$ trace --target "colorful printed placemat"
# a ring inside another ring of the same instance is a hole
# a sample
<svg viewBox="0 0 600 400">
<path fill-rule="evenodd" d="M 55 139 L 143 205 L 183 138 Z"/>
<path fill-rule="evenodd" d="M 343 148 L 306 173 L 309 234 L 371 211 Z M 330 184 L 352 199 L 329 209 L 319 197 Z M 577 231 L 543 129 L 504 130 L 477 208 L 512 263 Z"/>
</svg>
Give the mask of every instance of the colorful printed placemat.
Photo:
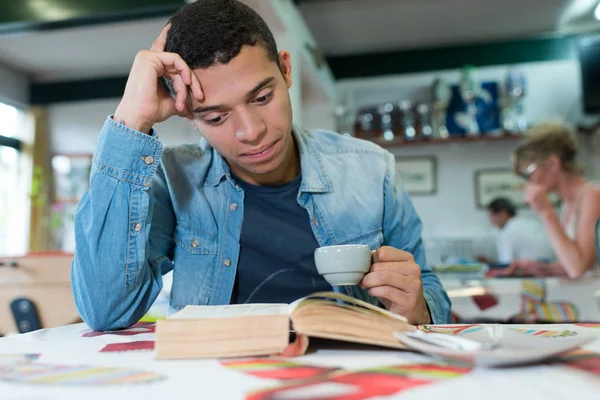
<svg viewBox="0 0 600 400">
<path fill-rule="evenodd" d="M 31 384 L 66 385 L 118 385 L 148 383 L 158 381 L 166 378 L 165 376 L 148 371 L 127 368 L 84 366 L 72 366 L 36 363 L 25 363 L 23 364 L 15 364 L 0 371 L 0 380 L 9 382 Z"/>
<path fill-rule="evenodd" d="M 87 338 L 102 336 L 107 335 L 130 336 L 147 333 L 155 333 L 155 324 L 148 322 L 139 322 L 128 328 L 120 330 L 110 331 L 96 331 L 88 330 L 84 332 L 81 336 Z"/>
<path fill-rule="evenodd" d="M 426 333 L 440 333 L 452 335 L 463 335 L 480 331 L 485 328 L 481 325 L 472 324 L 470 325 L 448 325 L 444 326 L 426 325 L 421 325 L 417 327 L 421 330 Z"/>
<path fill-rule="evenodd" d="M 574 325 L 588 328 L 600 329 L 600 323 L 579 323 Z"/>
<path fill-rule="evenodd" d="M 10 368 L 16 364 L 23 364 L 33 362 L 39 358 L 40 354 L 0 354 L 0 372 L 4 371 Z"/>
<path fill-rule="evenodd" d="M 571 368 L 575 368 L 596 375 L 600 376 L 600 354 L 592 351 L 581 349 L 576 349 L 558 357 L 553 360 L 555 362 L 562 363 Z"/>
<path fill-rule="evenodd" d="M 134 342 L 118 343 L 114 343 L 108 344 L 99 351 L 101 352 L 117 352 L 140 351 L 150 351 L 154 350 L 155 346 L 155 341 L 132 341 Z"/>
<path fill-rule="evenodd" d="M 254 358 L 252 359 L 224 361 L 220 363 L 230 369 L 246 374 L 261 378 L 274 379 L 282 381 L 291 381 L 311 379 L 330 374 L 340 370 L 337 368 L 322 367 L 292 362 L 283 359 L 271 358 Z"/>
<path fill-rule="evenodd" d="M 413 388 L 433 383 L 440 380 L 454 378 L 468 373 L 471 369 L 432 364 L 411 364 L 405 365 L 390 366 L 360 371 L 351 372 L 342 370 L 319 378 L 266 389 L 250 393 L 245 399 L 250 400 L 305 399 L 354 400 L 365 399 L 380 396 L 389 396 Z"/>
<path fill-rule="evenodd" d="M 0 354 L 0 365 L 6 365 L 18 363 L 26 363 L 34 361 L 39 358 L 40 354 L 14 354 L 8 353 L 10 354 Z"/>
<path fill-rule="evenodd" d="M 517 328 L 508 328 L 509 330 L 527 335 L 549 337 L 571 337 L 579 335 L 576 331 L 564 330 L 553 330 L 539 329 Z"/>
</svg>

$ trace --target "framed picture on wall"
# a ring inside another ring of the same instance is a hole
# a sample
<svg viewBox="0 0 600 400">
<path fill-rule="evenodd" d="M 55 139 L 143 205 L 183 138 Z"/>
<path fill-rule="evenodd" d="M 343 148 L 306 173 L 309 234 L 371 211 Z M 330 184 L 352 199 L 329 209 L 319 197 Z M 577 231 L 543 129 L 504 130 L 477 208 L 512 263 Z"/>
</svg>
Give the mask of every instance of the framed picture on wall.
<svg viewBox="0 0 600 400">
<path fill-rule="evenodd" d="M 421 156 L 417 157 L 406 157 L 396 158 L 396 174 L 399 181 L 410 195 L 427 195 L 434 194 L 437 189 L 437 165 L 435 157 L 427 156 Z"/>
<path fill-rule="evenodd" d="M 524 179 L 514 174 L 510 168 L 499 168 L 497 169 L 482 169 L 475 172 L 475 199 L 477 207 L 485 209 L 491 201 L 499 197 L 507 198 L 517 206 L 515 207 L 524 208 L 528 207 L 525 201 L 524 191 L 525 181 Z M 552 195 L 550 199 L 554 205 L 558 204 L 558 198 Z"/>
</svg>

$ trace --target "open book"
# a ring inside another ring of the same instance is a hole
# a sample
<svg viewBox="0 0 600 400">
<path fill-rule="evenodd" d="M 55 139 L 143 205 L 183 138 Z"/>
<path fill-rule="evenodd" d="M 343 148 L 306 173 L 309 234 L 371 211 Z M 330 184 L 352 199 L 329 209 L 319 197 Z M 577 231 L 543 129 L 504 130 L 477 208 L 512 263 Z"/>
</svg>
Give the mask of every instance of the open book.
<svg viewBox="0 0 600 400">
<path fill-rule="evenodd" d="M 308 342 L 308 337 L 315 337 L 396 348 L 407 348 L 394 336 L 394 332 L 416 330 L 403 316 L 397 315 L 368 303 L 343 294 L 331 292 L 319 292 L 298 300 L 291 304 L 258 304 L 215 306 L 187 306 L 166 319 L 158 321 L 156 327 L 156 358 L 244 357 L 249 356 L 278 354 L 287 355 L 299 355 L 305 352 Z M 295 339 L 290 343 L 290 332 Z"/>
</svg>

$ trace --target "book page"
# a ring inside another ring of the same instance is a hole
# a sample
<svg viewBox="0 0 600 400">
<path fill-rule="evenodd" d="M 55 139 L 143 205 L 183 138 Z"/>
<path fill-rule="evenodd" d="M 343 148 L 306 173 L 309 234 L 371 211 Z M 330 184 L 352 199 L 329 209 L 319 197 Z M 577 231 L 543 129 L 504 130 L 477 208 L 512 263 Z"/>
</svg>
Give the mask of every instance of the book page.
<svg viewBox="0 0 600 400">
<path fill-rule="evenodd" d="M 374 313 L 394 319 L 404 322 L 409 322 L 404 316 L 392 313 L 380 307 L 378 307 L 370 303 L 360 300 L 344 294 L 333 292 L 317 292 L 295 301 L 289 305 L 289 310 L 290 316 L 299 307 L 317 302 L 337 300 L 349 303 L 354 306 L 360 307 Z"/>
<path fill-rule="evenodd" d="M 203 319 L 230 318 L 248 316 L 279 315 L 283 315 L 288 314 L 288 304 L 241 304 L 237 305 L 211 306 L 200 306 L 188 305 L 181 310 L 168 317 L 168 319 Z"/>
</svg>

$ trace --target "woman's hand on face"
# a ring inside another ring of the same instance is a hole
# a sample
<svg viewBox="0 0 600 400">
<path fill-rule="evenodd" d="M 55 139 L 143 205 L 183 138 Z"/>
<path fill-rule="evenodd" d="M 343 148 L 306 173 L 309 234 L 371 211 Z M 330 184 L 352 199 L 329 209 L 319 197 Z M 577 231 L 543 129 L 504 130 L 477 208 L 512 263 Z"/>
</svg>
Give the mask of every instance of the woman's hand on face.
<svg viewBox="0 0 600 400">
<path fill-rule="evenodd" d="M 549 199 L 548 193 L 543 186 L 533 183 L 527 182 L 524 189 L 525 201 L 536 213 L 541 214 L 545 213 L 547 211 L 552 209 L 552 205 Z"/>
</svg>

